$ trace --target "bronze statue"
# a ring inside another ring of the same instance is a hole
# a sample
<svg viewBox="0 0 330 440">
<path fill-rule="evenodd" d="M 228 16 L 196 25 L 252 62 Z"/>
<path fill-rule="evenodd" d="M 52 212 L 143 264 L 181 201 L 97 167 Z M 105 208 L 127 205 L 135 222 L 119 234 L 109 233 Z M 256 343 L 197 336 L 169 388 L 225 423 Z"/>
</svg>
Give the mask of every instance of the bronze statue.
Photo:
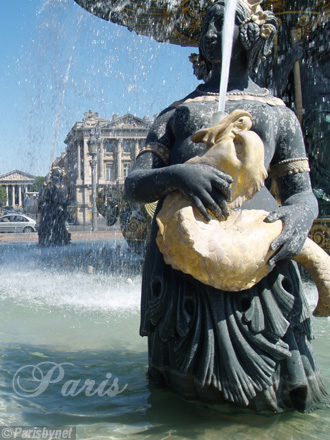
<svg viewBox="0 0 330 440">
<path fill-rule="evenodd" d="M 69 202 L 63 182 L 64 176 L 64 170 L 59 167 L 52 167 L 49 180 L 39 194 L 38 207 L 40 221 L 39 222 L 38 233 L 39 245 L 44 246 L 66 245 L 70 244 L 71 238 L 71 234 L 67 231 L 66 222 L 71 219 L 71 217 L 67 209 Z"/>
<path fill-rule="evenodd" d="M 282 230 L 282 222 L 278 220 L 274 222 L 264 222 L 269 212 L 259 209 L 239 209 L 245 201 L 249 200 L 263 187 L 267 172 L 264 165 L 264 144 L 258 135 L 252 131 L 252 117 L 247 111 L 235 110 L 214 127 L 199 130 L 192 138 L 195 143 L 204 142 L 207 148 L 195 157 L 185 163 L 200 163 L 207 164 L 226 173 L 232 177 L 231 191 L 232 199 L 228 204 L 230 215 L 222 220 L 214 217 L 211 221 L 206 221 L 183 194 L 178 191 L 171 192 L 165 199 L 162 207 L 157 216 L 158 228 L 157 243 L 166 263 L 206 284 L 219 289 L 233 292 L 248 289 L 261 280 L 275 266 L 269 266 L 268 261 L 276 251 L 270 247 L 271 242 L 279 236 Z M 319 298 L 317 306 L 312 314 L 322 317 L 330 316 L 330 256 L 312 240 L 307 238 L 301 252 L 292 258 L 304 266 L 310 273 L 318 288 Z M 300 173 L 303 169 L 304 161 L 294 161 L 294 167 L 299 167 Z M 248 248 L 249 258 L 245 257 Z M 308 166 L 303 172 L 309 172 Z"/>
<path fill-rule="evenodd" d="M 200 58 L 205 64 L 205 82 L 189 95 L 165 109 L 156 119 L 147 138 L 147 143 L 125 183 L 126 197 L 140 203 L 148 203 L 159 199 L 145 261 L 142 284 L 141 335 L 149 338 L 149 376 L 158 386 L 169 387 L 189 399 L 199 399 L 211 403 L 227 402 L 257 410 L 281 411 L 290 408 L 304 411 L 328 404 L 329 400 L 315 362 L 310 343 L 312 336 L 310 313 L 303 293 L 299 272 L 291 258 L 299 254 L 318 211 L 317 203 L 311 188 L 308 163 L 299 122 L 293 113 L 278 99 L 252 81 L 249 74 L 270 51 L 276 31 L 276 19 L 270 11 L 263 11 L 256 1 L 238 0 L 226 106 L 226 112 L 232 116 L 238 109 L 242 118 L 250 118 L 253 133 L 263 145 L 263 163 L 260 182 L 249 181 L 257 187 L 242 202 L 241 211 L 262 210 L 267 211 L 266 222 L 281 225 L 270 246 L 272 253 L 268 265 L 273 269 L 251 287 L 238 291 L 221 290 L 165 262 L 160 242 L 162 231 L 162 210 L 168 194 L 181 193 L 208 227 L 216 219 L 222 221 L 233 216 L 232 201 L 236 185 L 232 176 L 208 163 L 194 159 L 203 155 L 205 144 L 212 141 L 211 117 L 217 108 L 221 67 L 221 34 L 224 16 L 224 1 L 219 1 L 209 8 L 205 17 L 200 43 Z M 281 207 L 263 182 L 267 169 L 276 180 Z M 248 247 L 243 251 L 247 260 L 250 253 Z M 213 277 L 221 278 L 220 268 Z M 231 120 L 235 124 L 241 121 Z"/>
</svg>

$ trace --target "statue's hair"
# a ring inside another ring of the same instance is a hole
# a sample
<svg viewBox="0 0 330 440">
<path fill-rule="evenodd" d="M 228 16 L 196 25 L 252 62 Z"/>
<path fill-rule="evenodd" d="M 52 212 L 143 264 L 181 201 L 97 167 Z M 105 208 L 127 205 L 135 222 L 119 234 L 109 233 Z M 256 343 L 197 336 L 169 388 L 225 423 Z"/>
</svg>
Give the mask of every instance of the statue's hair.
<svg viewBox="0 0 330 440">
<path fill-rule="evenodd" d="M 236 22 L 240 28 L 240 39 L 243 46 L 247 52 L 248 62 L 248 67 L 256 73 L 258 69 L 260 62 L 264 60 L 266 56 L 270 54 L 272 49 L 274 40 L 277 30 L 277 19 L 272 11 L 262 11 L 264 23 L 260 25 L 251 19 L 251 14 L 249 8 L 242 2 L 238 0 L 236 8 Z M 202 30 L 202 34 L 203 36 L 207 21 L 212 9 L 216 5 L 220 5 L 225 6 L 225 0 L 219 0 L 209 7 L 206 13 Z M 205 62 L 209 74 L 211 66 L 204 56 L 200 42 L 199 47 L 200 55 L 200 59 Z M 267 29 L 267 36 L 265 36 L 265 29 Z"/>
</svg>

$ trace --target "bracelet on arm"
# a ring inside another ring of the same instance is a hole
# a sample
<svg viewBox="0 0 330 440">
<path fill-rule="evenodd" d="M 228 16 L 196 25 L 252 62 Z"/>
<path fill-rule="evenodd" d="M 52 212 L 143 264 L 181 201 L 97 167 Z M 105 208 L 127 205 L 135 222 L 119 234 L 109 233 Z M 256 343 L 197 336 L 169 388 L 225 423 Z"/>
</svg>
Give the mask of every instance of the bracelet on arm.
<svg viewBox="0 0 330 440">
<path fill-rule="evenodd" d="M 137 156 L 138 157 L 142 154 L 147 152 L 151 152 L 155 154 L 159 157 L 160 157 L 166 166 L 169 164 L 170 152 L 170 150 L 162 144 L 161 144 L 157 142 L 150 142 L 143 147 Z"/>
<path fill-rule="evenodd" d="M 292 158 L 283 160 L 276 164 L 271 166 L 270 170 L 273 178 L 277 179 L 283 177 L 294 174 L 308 172 L 310 171 L 309 163 L 307 157 L 302 157 L 298 158 Z"/>
</svg>

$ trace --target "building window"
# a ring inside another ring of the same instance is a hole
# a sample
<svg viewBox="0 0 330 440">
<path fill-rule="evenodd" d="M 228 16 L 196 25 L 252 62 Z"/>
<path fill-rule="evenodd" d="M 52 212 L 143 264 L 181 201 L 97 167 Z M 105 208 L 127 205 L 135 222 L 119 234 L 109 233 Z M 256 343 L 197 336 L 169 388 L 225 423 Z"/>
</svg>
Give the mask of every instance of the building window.
<svg viewBox="0 0 330 440">
<path fill-rule="evenodd" d="M 114 153 L 115 149 L 115 140 L 111 139 L 108 139 L 104 140 L 104 146 L 106 153 Z"/>
<path fill-rule="evenodd" d="M 107 181 L 111 181 L 115 180 L 114 177 L 114 172 L 113 168 L 111 164 L 106 164 L 106 179 Z"/>
<path fill-rule="evenodd" d="M 128 174 L 131 167 L 130 163 L 124 163 L 123 166 L 123 172 L 124 178 L 126 178 Z"/>
<path fill-rule="evenodd" d="M 121 143 L 122 147 L 122 151 L 126 153 L 130 153 L 131 151 L 132 143 L 132 139 L 122 139 Z"/>
</svg>

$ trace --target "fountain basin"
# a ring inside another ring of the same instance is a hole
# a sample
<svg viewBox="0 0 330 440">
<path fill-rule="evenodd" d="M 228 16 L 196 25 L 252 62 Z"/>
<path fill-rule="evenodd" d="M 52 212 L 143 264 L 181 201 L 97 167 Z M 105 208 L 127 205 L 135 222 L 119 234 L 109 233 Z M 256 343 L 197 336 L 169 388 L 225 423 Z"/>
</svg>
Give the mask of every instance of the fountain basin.
<svg viewBox="0 0 330 440">
<path fill-rule="evenodd" d="M 155 440 L 171 437 L 175 439 L 218 439 L 220 434 L 222 439 L 291 438 L 307 439 L 312 438 L 327 439 L 330 425 L 330 411 L 320 410 L 311 414 L 289 413 L 275 415 L 259 414 L 229 406 L 210 406 L 196 402 L 187 402 L 172 392 L 150 388 L 146 377 L 147 365 L 147 340 L 139 336 L 139 315 L 141 272 L 141 259 L 128 250 L 124 242 L 95 240 L 81 242 L 62 248 L 41 249 L 34 243 L 1 244 L 0 249 L 1 272 L 0 284 L 1 318 L 0 322 L 1 368 L 0 372 L 2 385 L 0 393 L 1 425 L 76 426 L 78 439 L 93 439 L 148 438 Z M 314 319 L 316 338 L 314 345 L 317 359 L 328 389 L 330 385 L 328 335 L 330 319 Z M 317 295 L 314 285 L 306 281 L 304 285 L 311 308 L 315 306 Z M 38 394 L 41 375 L 47 376 L 53 367 L 51 379 L 44 391 Z M 99 263 L 101 253 L 107 257 L 109 268 Z M 95 264 L 95 271 L 89 274 L 86 269 L 89 263 Z M 94 387 L 87 392 L 86 381 L 95 381 Z M 40 370 L 36 369 L 36 381 L 32 377 L 32 369 L 37 366 Z M 60 367 L 64 377 L 57 381 Z M 109 375 L 112 374 L 106 385 L 100 388 Z M 25 390 L 18 386 L 17 377 Z M 117 389 L 113 383 L 117 378 Z"/>
</svg>

